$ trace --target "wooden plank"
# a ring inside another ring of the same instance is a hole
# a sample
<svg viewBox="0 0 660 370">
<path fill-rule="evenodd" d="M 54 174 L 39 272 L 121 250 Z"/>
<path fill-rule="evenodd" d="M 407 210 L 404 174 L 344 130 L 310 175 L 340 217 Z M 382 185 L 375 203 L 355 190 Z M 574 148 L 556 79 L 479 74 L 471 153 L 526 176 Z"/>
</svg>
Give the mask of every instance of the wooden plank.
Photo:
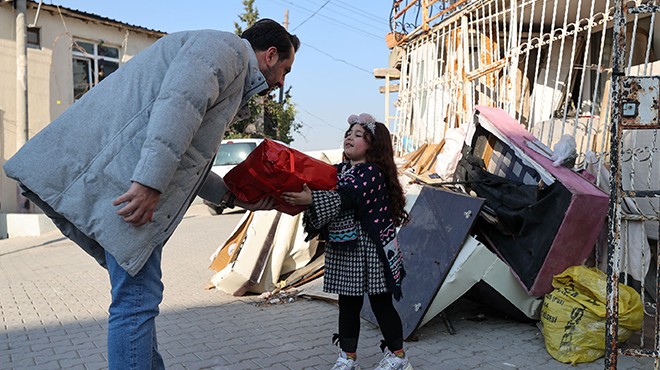
<svg viewBox="0 0 660 370">
<path fill-rule="evenodd" d="M 291 285 L 294 287 L 299 287 L 304 284 L 311 281 L 316 279 L 322 276 L 324 276 L 324 268 L 315 272 L 311 275 L 307 276 L 293 284 Z"/>
<path fill-rule="evenodd" d="M 302 284 L 301 281 L 309 281 L 308 277 L 315 276 L 319 271 L 324 272 L 324 261 L 325 263 L 324 255 L 321 255 L 313 261 L 306 266 L 299 269 L 295 271 L 290 275 L 286 279 L 286 283 L 284 289 L 290 286 L 297 286 Z"/>
<path fill-rule="evenodd" d="M 435 163 L 436 165 L 438 155 L 440 154 L 444 146 L 444 139 L 442 139 L 440 143 L 435 145 L 433 149 L 433 153 L 430 155 L 430 159 L 425 163 L 423 167 L 421 167 L 418 173 L 419 174 L 425 174 L 430 172 L 435 173 Z"/>
<path fill-rule="evenodd" d="M 401 71 L 395 68 L 375 68 L 374 71 L 374 77 L 378 79 L 384 79 L 389 76 L 391 80 L 399 79 Z"/>
<path fill-rule="evenodd" d="M 423 143 L 418 149 L 403 156 L 403 157 L 406 161 L 406 162 L 403 166 L 403 168 L 408 168 L 416 166 L 421 156 L 428 145 L 427 143 Z"/>
<path fill-rule="evenodd" d="M 390 85 L 384 86 L 380 86 L 379 89 L 379 93 L 383 93 L 388 92 L 390 93 L 399 91 L 400 85 L 398 84 L 392 84 Z"/>
<path fill-rule="evenodd" d="M 415 171 L 418 175 L 428 171 L 429 168 L 432 162 L 434 164 L 438 154 L 441 150 L 444 144 L 444 140 L 439 144 L 432 144 L 428 145 L 422 154 L 418 162 L 415 167 Z"/>
</svg>

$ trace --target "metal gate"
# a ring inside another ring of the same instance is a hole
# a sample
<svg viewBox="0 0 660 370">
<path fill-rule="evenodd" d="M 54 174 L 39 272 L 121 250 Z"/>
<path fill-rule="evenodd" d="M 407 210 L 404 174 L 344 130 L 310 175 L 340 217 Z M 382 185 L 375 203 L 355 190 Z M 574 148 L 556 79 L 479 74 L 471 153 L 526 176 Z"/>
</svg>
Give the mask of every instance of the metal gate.
<svg viewBox="0 0 660 370">
<path fill-rule="evenodd" d="M 629 236 L 640 238 L 641 243 L 648 237 L 644 232 L 637 236 L 633 233 L 623 233 L 622 230 L 629 230 L 631 223 L 658 222 L 660 193 L 660 140 L 658 136 L 660 127 L 660 77 L 639 70 L 633 71 L 623 52 L 626 48 L 626 29 L 628 24 L 636 25 L 641 15 L 650 15 L 652 24 L 655 20 L 655 13 L 660 10 L 655 1 L 644 3 L 638 2 L 630 6 L 622 0 L 617 0 L 614 13 L 614 40 L 617 47 L 613 47 L 612 89 L 610 161 L 611 165 L 609 229 L 608 240 L 608 284 L 607 288 L 608 302 L 605 369 L 616 369 L 618 356 L 638 356 L 655 358 L 655 369 L 660 368 L 660 319 L 658 311 L 660 279 L 658 274 L 660 263 L 659 252 L 660 226 L 655 227 L 655 240 L 654 248 L 642 251 L 650 254 L 654 250 L 654 256 L 640 255 L 642 272 L 636 272 L 640 282 L 638 290 L 641 295 L 645 313 L 642 331 L 637 340 L 627 342 L 625 347 L 619 345 L 619 279 L 630 285 L 631 267 L 629 261 L 635 263 L 637 259 L 630 261 L 627 248 Z M 651 34 L 643 68 L 648 70 Z M 650 212 L 633 212 L 641 207 L 647 207 Z"/>
</svg>

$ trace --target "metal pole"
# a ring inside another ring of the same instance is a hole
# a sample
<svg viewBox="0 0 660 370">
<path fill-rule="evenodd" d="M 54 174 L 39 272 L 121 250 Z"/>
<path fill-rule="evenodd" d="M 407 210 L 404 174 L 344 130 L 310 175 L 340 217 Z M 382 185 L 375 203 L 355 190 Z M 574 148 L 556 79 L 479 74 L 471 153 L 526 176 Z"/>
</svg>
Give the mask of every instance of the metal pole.
<svg viewBox="0 0 660 370">
<path fill-rule="evenodd" d="M 613 43 L 611 109 L 610 146 L 610 184 L 608 248 L 607 289 L 606 341 L 605 369 L 617 370 L 617 360 L 619 352 L 618 343 L 618 314 L 619 288 L 618 290 L 620 267 L 620 226 L 621 214 L 619 205 L 621 201 L 620 194 L 620 175 L 619 146 L 621 135 L 620 129 L 621 117 L 621 106 L 622 80 L 625 76 L 624 64 L 625 60 L 626 41 L 625 37 L 626 29 L 626 17 L 624 0 L 615 0 L 614 5 L 613 34 Z"/>
<path fill-rule="evenodd" d="M 285 9 L 284 19 L 283 23 L 283 27 L 287 30 L 288 30 L 289 20 L 289 13 L 288 9 Z M 279 90 L 279 103 L 282 104 L 283 104 L 284 100 L 284 86 L 281 86 Z"/>
<path fill-rule="evenodd" d="M 384 119 L 386 126 L 391 133 L 394 132 L 394 127 L 390 128 L 390 114 L 389 110 L 390 106 L 390 76 L 389 72 L 386 73 L 385 82 L 386 80 L 385 87 L 385 119 Z"/>
<path fill-rule="evenodd" d="M 282 110 L 284 110 L 283 103 L 284 105 L 284 83 L 279 89 L 279 104 L 282 105 Z M 288 30 L 289 22 L 289 13 L 288 9 L 285 9 L 285 11 L 283 23 L 283 27 L 287 30 Z M 275 120 L 274 120 L 273 124 L 275 125 L 275 135 L 276 139 L 279 139 L 280 135 L 279 128 L 279 121 Z"/>
<path fill-rule="evenodd" d="M 16 59 L 17 63 L 16 82 L 16 152 L 28 141 L 28 112 L 27 59 L 27 30 L 26 15 L 27 11 L 26 0 L 18 0 L 15 2 L 16 10 Z M 17 187 L 17 212 L 24 213 L 29 211 L 29 203 L 21 194 L 20 188 Z"/>
<path fill-rule="evenodd" d="M 17 72 L 16 91 L 17 111 L 16 115 L 17 133 L 17 150 L 21 148 L 28 138 L 27 105 L 27 45 L 26 0 L 16 0 L 16 40 Z"/>
</svg>

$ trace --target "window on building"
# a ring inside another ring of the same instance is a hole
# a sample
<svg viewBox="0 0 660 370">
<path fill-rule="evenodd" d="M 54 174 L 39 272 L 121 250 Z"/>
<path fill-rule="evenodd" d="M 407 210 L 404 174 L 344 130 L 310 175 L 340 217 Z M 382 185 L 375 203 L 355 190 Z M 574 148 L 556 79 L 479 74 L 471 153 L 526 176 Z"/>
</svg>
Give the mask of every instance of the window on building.
<svg viewBox="0 0 660 370">
<path fill-rule="evenodd" d="M 75 40 L 72 46 L 73 68 L 73 87 L 74 99 L 77 100 L 90 89 L 119 68 L 119 48 L 99 43 L 80 40 Z"/>
<path fill-rule="evenodd" d="M 40 42 L 40 28 L 36 27 L 28 27 L 27 32 L 27 45 L 30 47 L 40 48 L 41 47 Z"/>
</svg>

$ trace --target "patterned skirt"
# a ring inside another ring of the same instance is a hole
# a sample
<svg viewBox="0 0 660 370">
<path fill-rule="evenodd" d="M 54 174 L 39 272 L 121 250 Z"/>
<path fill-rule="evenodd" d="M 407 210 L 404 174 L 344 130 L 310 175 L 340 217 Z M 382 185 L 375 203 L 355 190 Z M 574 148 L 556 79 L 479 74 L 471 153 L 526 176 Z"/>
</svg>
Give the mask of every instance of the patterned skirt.
<svg viewBox="0 0 660 370">
<path fill-rule="evenodd" d="M 360 296 L 366 294 L 378 294 L 388 292 L 382 263 L 377 254 L 376 246 L 358 225 L 359 242 L 356 248 L 348 249 L 334 247 L 330 244 L 326 246 L 325 259 L 324 285 L 323 290 L 328 293 L 355 296 Z"/>
<path fill-rule="evenodd" d="M 379 294 L 388 292 L 383 265 L 378 255 L 377 246 L 366 233 L 358 222 L 357 225 L 358 243 L 351 248 L 341 247 L 332 243 L 326 245 L 325 255 L 324 292 L 343 295 L 358 296 L 366 294 Z M 313 191 L 313 208 L 305 215 L 311 223 L 319 227 L 333 221 L 340 213 L 340 200 L 338 194 L 333 191 Z"/>
</svg>

